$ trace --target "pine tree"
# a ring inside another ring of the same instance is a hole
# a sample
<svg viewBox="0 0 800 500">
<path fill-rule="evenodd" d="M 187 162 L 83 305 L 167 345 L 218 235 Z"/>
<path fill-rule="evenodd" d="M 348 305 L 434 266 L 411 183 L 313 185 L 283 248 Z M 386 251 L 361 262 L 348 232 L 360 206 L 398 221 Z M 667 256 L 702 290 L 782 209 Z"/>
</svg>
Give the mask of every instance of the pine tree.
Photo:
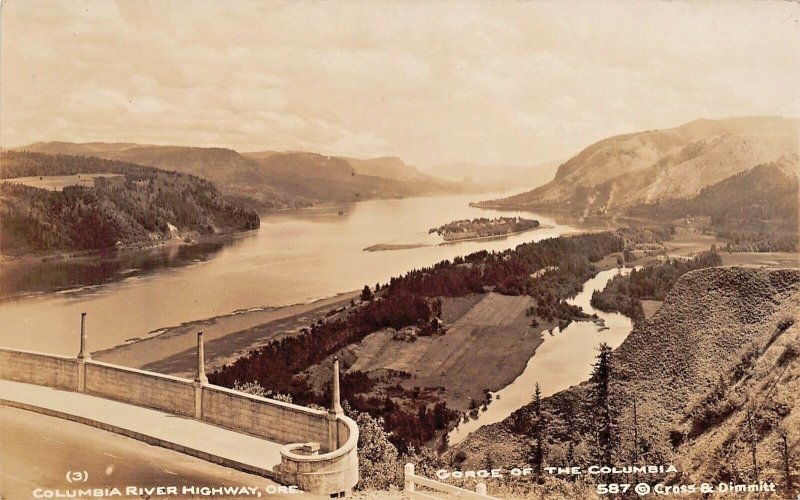
<svg viewBox="0 0 800 500">
<path fill-rule="evenodd" d="M 530 434 L 531 440 L 531 460 L 534 471 L 538 474 L 541 474 L 546 452 L 546 428 L 547 422 L 543 413 L 540 387 L 537 381 L 536 385 L 531 409 L 532 411 L 532 418 Z"/>
<path fill-rule="evenodd" d="M 612 349 L 606 342 L 599 345 L 597 358 L 591 378 L 592 387 L 590 405 L 590 410 L 593 417 L 593 423 L 595 430 L 595 439 L 593 453 L 593 458 L 601 465 L 612 465 L 614 452 L 618 438 L 617 434 L 616 411 L 610 399 L 610 383 L 612 375 L 611 359 L 612 355 Z"/>
</svg>

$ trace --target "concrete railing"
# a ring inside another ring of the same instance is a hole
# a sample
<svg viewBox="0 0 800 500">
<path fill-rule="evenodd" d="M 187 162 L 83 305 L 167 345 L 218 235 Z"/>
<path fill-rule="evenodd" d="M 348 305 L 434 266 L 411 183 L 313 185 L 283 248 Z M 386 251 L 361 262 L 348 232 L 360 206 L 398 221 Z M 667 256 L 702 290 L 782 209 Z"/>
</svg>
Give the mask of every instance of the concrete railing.
<svg viewBox="0 0 800 500">
<path fill-rule="evenodd" d="M 405 495 L 412 499 L 436 500 L 440 497 L 434 496 L 436 492 L 444 494 L 449 498 L 450 497 L 480 500 L 498 500 L 488 495 L 486 485 L 482 482 L 477 482 L 475 492 L 420 476 L 415 474 L 415 467 L 411 462 L 404 465 L 404 491 Z M 426 491 L 418 491 L 416 486 L 421 486 L 427 489 Z"/>
<path fill-rule="evenodd" d="M 46 386 L 66 390 L 77 390 L 78 384 L 78 361 L 74 358 L 43 354 L 32 352 L 0 349 L 0 379 Z"/>
<path fill-rule="evenodd" d="M 289 482 L 296 484 L 305 491 L 318 491 L 338 478 L 343 477 L 346 483 L 355 485 L 359 481 L 357 445 L 359 435 L 357 425 L 353 420 L 345 416 L 336 419 L 335 424 L 338 428 L 337 432 L 340 439 L 344 439 L 343 443 L 335 450 L 320 454 L 317 443 L 295 444 L 288 444 L 281 449 L 281 469 Z"/>
<path fill-rule="evenodd" d="M 94 361 L 87 356 L 76 358 L 0 348 L 0 379 L 45 386 L 68 391 L 78 392 L 200 420 L 204 422 L 285 445 L 281 452 L 281 469 L 269 477 L 312 493 L 339 495 L 349 493 L 358 481 L 358 461 L 357 454 L 358 428 L 353 420 L 343 415 L 337 398 L 330 411 L 313 409 L 247 394 L 208 384 L 203 372 L 194 380 L 186 379 Z M 335 364 L 335 394 L 338 399 L 338 360 Z M 202 359 L 202 337 L 199 335 L 198 359 Z M 304 446 L 317 451 L 306 454 L 300 451 Z"/>
<path fill-rule="evenodd" d="M 91 395 L 158 410 L 177 415 L 195 417 L 196 387 L 192 380 L 184 379 L 95 361 L 89 360 L 82 363 L 85 374 L 85 390 L 74 389 Z"/>
<path fill-rule="evenodd" d="M 205 386 L 203 397 L 203 420 L 227 428 L 250 434 L 272 441 L 282 443 L 302 443 L 309 440 L 309 436 L 327 437 L 329 431 L 326 411 L 313 409 L 247 394 L 217 386 Z M 323 446 L 329 446 L 326 439 Z"/>
</svg>

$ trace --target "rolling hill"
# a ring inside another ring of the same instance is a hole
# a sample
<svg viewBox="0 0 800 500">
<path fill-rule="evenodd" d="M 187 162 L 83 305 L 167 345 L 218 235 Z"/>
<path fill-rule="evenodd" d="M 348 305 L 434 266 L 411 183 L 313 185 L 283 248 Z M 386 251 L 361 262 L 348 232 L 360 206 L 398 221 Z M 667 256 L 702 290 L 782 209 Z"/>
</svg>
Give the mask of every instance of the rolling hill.
<svg viewBox="0 0 800 500">
<path fill-rule="evenodd" d="M 558 167 L 555 177 L 551 182 L 530 191 L 508 198 L 484 202 L 479 206 L 507 208 L 563 210 L 578 214 L 622 213 L 632 206 L 657 203 L 667 200 L 694 198 L 703 189 L 757 165 L 776 161 L 798 153 L 798 136 L 800 129 L 798 120 L 778 117 L 744 117 L 715 120 L 697 120 L 672 129 L 647 131 L 611 137 L 591 145 Z"/>
<path fill-rule="evenodd" d="M 396 198 L 464 191 L 464 185 L 439 179 L 420 173 L 397 158 L 355 159 L 329 156 L 305 152 L 277 152 L 269 151 L 240 153 L 231 149 L 142 145 L 123 143 L 80 143 L 48 142 L 31 144 L 17 149 L 25 151 L 82 155 L 116 160 L 197 175 L 214 182 L 223 194 L 236 199 L 258 209 L 275 209 L 300 207 L 329 202 L 350 202 L 380 198 Z"/>
</svg>

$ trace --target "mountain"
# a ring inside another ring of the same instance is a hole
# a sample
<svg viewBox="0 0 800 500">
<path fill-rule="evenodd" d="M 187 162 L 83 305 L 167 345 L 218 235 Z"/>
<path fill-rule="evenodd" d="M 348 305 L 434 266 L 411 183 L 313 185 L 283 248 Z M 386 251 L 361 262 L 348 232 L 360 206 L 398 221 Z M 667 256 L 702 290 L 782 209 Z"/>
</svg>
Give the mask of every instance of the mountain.
<svg viewBox="0 0 800 500">
<path fill-rule="evenodd" d="M 282 191 L 297 194 L 306 198 L 345 202 L 376 198 L 398 198 L 421 195 L 464 191 L 464 186 L 420 173 L 415 167 L 406 164 L 398 157 L 384 157 L 369 159 L 361 159 L 342 157 L 334 157 L 304 152 L 267 152 L 244 153 L 244 156 L 255 159 L 265 170 L 271 186 Z"/>
<path fill-rule="evenodd" d="M 614 418 L 610 465 L 675 464 L 681 473 L 672 477 L 654 476 L 651 481 L 686 484 L 694 482 L 756 482 L 760 479 L 786 486 L 787 463 L 796 463 L 796 444 L 800 438 L 800 407 L 797 403 L 800 381 L 800 270 L 723 267 L 691 271 L 680 278 L 654 316 L 637 324 L 629 336 L 610 357 L 609 410 Z M 549 445 L 546 463 L 560 466 L 566 456 L 573 455 L 568 464 L 588 466 L 597 463 L 595 445 L 598 427 L 593 415 L 597 381 L 590 381 L 543 399 Z M 525 463 L 533 412 L 531 403 L 501 423 L 479 429 L 449 453 L 467 456 L 464 467 L 483 464 L 486 456 L 503 456 L 507 466 Z M 796 465 L 788 473 L 798 485 Z M 796 492 L 780 498 L 794 498 Z"/>
<path fill-rule="evenodd" d="M 697 120 L 673 129 L 647 131 L 611 137 L 591 145 L 559 167 L 552 181 L 531 191 L 504 199 L 484 202 L 479 206 L 508 208 L 565 210 L 575 213 L 619 213 L 632 206 L 674 199 L 684 199 L 696 196 L 702 188 L 712 185 L 756 165 L 775 161 L 798 152 L 799 120 L 778 117 L 744 117 L 715 120 Z"/>
<path fill-rule="evenodd" d="M 455 182 L 463 182 L 487 191 L 500 191 L 523 187 L 540 186 L 552 180 L 561 161 L 557 160 L 529 166 L 509 165 L 486 165 L 467 163 L 463 162 L 435 165 L 425 170 L 429 174 Z"/>
<path fill-rule="evenodd" d="M 91 157 L 8 151 L 0 155 L 0 175 L 5 182 L 0 182 L 0 252 L 4 255 L 19 255 L 60 250 L 99 250 L 122 244 L 147 245 L 173 239 L 254 229 L 259 228 L 259 219 L 256 213 L 224 199 L 211 182 L 196 176 L 122 162 Z"/>
<path fill-rule="evenodd" d="M 358 173 L 366 175 L 399 179 L 433 182 L 443 182 L 442 178 L 425 174 L 419 171 L 416 167 L 406 164 L 403 160 L 398 157 L 379 157 L 368 159 L 345 158 Z"/>
<path fill-rule="evenodd" d="M 797 251 L 800 204 L 800 184 L 798 180 L 800 161 L 797 155 L 787 155 L 777 161 L 756 166 L 738 173 L 718 183 L 702 188 L 697 196 L 687 199 L 673 199 L 638 205 L 627 210 L 627 214 L 655 219 L 676 219 L 702 217 L 709 219 L 701 224 L 729 241 L 729 246 L 736 250 L 757 251 Z"/>
<path fill-rule="evenodd" d="M 379 198 L 395 198 L 463 191 L 462 185 L 423 175 L 397 158 L 382 158 L 363 160 L 328 156 L 305 152 L 277 152 L 269 151 L 240 153 L 231 149 L 172 146 L 158 146 L 123 143 L 91 143 L 39 142 L 17 149 L 26 151 L 82 155 L 116 160 L 198 175 L 215 183 L 224 195 L 234 198 L 258 209 L 268 209 L 302 207 L 327 202 L 349 202 Z"/>
</svg>

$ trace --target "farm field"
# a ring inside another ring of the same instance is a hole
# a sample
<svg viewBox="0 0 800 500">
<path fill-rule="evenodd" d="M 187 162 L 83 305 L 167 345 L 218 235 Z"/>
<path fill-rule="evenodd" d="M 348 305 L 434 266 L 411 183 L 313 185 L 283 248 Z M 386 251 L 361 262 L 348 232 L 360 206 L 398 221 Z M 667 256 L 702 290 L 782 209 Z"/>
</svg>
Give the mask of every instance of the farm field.
<svg viewBox="0 0 800 500">
<path fill-rule="evenodd" d="M 523 371 L 528 361 L 542 341 L 542 333 L 549 324 L 533 328 L 524 311 L 533 304 L 533 298 L 522 296 L 505 296 L 493 293 L 443 301 L 443 318 L 454 318 L 446 334 L 419 338 L 412 342 L 394 340 L 390 331 L 375 332 L 348 350 L 356 360 L 349 369 L 367 372 L 389 370 L 408 373 L 412 375 L 401 384 L 408 389 L 416 387 L 427 388 L 446 387 L 448 406 L 460 410 L 467 410 L 471 399 L 483 401 L 485 389 L 495 391 L 509 384 Z M 498 353 L 502 353 L 503 361 L 498 363 Z"/>
<path fill-rule="evenodd" d="M 93 174 L 82 174 L 55 176 L 35 176 L 4 179 L 3 182 L 27 185 L 31 187 L 43 189 L 51 191 L 62 191 L 65 187 L 74 185 L 88 187 L 94 187 L 95 179 L 101 177 L 110 178 L 123 176 L 119 174 L 105 173 L 95 173 Z"/>
</svg>

